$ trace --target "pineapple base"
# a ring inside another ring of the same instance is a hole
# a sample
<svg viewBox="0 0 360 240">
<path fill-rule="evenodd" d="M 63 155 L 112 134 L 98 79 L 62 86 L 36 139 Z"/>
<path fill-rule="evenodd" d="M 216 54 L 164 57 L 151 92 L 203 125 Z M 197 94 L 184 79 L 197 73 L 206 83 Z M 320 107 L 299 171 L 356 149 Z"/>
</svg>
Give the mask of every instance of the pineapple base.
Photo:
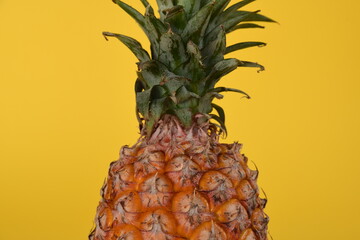
<svg viewBox="0 0 360 240">
<path fill-rule="evenodd" d="M 111 163 L 107 180 L 101 190 L 102 198 L 97 209 L 95 220 L 96 227 L 89 236 L 89 240 L 236 240 L 267 240 L 267 226 L 269 218 L 263 211 L 267 200 L 259 198 L 259 189 L 257 185 L 258 170 L 249 170 L 247 157 L 240 153 L 241 145 L 237 143 L 231 144 L 225 144 L 219 143 L 219 137 L 214 126 L 209 123 L 195 124 L 189 129 L 184 129 L 175 117 L 166 115 L 158 123 L 152 135 L 148 139 L 144 136 L 132 147 L 125 146 L 121 149 L 119 160 Z"/>
</svg>

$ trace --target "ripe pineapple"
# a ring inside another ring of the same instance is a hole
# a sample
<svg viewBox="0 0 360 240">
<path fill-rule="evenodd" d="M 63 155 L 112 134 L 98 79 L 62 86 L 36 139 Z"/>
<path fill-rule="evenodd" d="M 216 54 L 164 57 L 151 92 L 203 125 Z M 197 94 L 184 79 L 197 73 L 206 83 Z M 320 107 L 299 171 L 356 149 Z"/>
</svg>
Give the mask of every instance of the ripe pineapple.
<svg viewBox="0 0 360 240">
<path fill-rule="evenodd" d="M 132 38 L 123 35 L 104 32 L 104 37 L 116 37 L 129 48 L 138 59 L 138 76 L 135 85 L 137 107 L 136 112 L 140 125 L 141 135 L 138 142 L 132 147 L 124 146 L 121 150 L 119 160 L 111 164 L 108 177 L 101 191 L 102 198 L 97 209 L 95 220 L 96 227 L 89 236 L 90 240 L 239 240 L 267 240 L 267 229 L 268 217 L 263 211 L 267 200 L 260 198 L 257 184 L 258 170 L 252 170 L 247 166 L 248 160 L 246 156 L 240 153 L 241 145 L 237 143 L 231 144 L 219 144 L 219 135 L 226 132 L 224 110 L 211 100 L 222 98 L 221 92 L 232 91 L 240 93 L 249 98 L 245 92 L 235 89 L 216 86 L 217 82 L 224 76 L 239 67 L 258 67 L 261 71 L 264 67 L 256 63 L 223 57 L 228 53 L 245 48 L 266 45 L 262 42 L 244 42 L 226 47 L 226 34 L 235 30 L 245 28 L 264 28 L 252 22 L 274 22 L 257 11 L 253 12 L 238 10 L 255 0 L 244 0 L 228 7 L 230 0 L 157 0 L 160 18 L 155 17 L 153 9 L 146 0 L 141 0 L 146 9 L 145 16 L 120 0 L 113 1 L 137 21 L 148 37 L 151 44 L 151 56 L 144 50 L 139 42 Z"/>
</svg>

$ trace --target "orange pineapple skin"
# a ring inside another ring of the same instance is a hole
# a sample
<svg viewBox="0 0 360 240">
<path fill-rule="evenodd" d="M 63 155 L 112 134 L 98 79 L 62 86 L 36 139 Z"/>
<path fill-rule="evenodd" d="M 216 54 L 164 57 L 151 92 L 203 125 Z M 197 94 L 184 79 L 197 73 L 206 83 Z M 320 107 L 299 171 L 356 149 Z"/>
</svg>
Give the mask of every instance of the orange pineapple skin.
<svg viewBox="0 0 360 240">
<path fill-rule="evenodd" d="M 101 191 L 102 198 L 97 209 L 95 220 L 95 227 L 89 236 L 89 240 L 267 240 L 267 226 L 269 219 L 264 210 L 267 200 L 259 198 L 259 189 L 257 185 L 258 171 L 249 169 L 247 157 L 240 153 L 241 145 L 237 143 L 231 144 L 223 144 L 218 141 L 219 137 L 210 127 L 209 123 L 195 124 L 189 129 L 184 129 L 175 118 L 167 116 L 161 120 L 150 138 L 142 137 L 137 144 L 132 147 L 125 146 L 121 149 L 119 160 L 111 163 L 108 176 Z"/>
</svg>

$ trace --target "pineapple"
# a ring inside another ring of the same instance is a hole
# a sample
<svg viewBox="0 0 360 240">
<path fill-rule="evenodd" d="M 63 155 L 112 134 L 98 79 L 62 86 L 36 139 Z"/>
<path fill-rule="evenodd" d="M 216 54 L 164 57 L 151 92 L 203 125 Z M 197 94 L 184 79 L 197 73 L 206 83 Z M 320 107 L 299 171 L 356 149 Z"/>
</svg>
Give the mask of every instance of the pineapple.
<svg viewBox="0 0 360 240">
<path fill-rule="evenodd" d="M 119 34 L 104 32 L 104 37 L 115 37 L 128 47 L 138 59 L 137 79 L 135 83 L 136 99 L 136 113 L 139 123 L 141 135 L 136 145 L 122 147 L 119 160 L 111 163 L 107 179 L 101 190 L 102 198 L 97 209 L 94 229 L 89 236 L 90 240 L 255 240 L 267 240 L 268 217 L 263 211 L 268 200 L 260 198 L 257 183 L 258 171 L 249 169 L 247 156 L 240 153 L 241 143 L 225 144 L 219 142 L 219 135 L 226 134 L 225 117 L 223 109 L 211 101 L 223 98 L 222 92 L 231 91 L 241 93 L 247 98 L 251 97 L 241 90 L 217 86 L 218 80 L 239 67 L 256 67 L 261 71 L 265 68 L 257 63 L 223 57 L 228 53 L 245 48 L 266 45 L 262 42 L 244 42 L 226 47 L 226 34 L 239 29 L 248 28 L 264 28 L 253 22 L 275 22 L 256 11 L 245 11 L 239 9 L 255 0 L 244 0 L 228 7 L 230 0 L 157 0 L 159 11 L 159 18 L 154 15 L 154 10 L 146 0 L 141 0 L 146 10 L 144 15 L 120 0 L 114 2 L 134 18 L 146 34 L 150 41 L 151 54 L 144 50 L 138 40 Z"/>
</svg>

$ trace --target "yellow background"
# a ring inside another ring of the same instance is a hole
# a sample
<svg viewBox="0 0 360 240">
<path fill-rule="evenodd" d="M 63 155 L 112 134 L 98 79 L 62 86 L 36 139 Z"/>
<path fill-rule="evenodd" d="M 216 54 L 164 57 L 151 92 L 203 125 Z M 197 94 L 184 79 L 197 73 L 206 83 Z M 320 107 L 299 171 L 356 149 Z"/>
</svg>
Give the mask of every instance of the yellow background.
<svg viewBox="0 0 360 240">
<path fill-rule="evenodd" d="M 101 31 L 113 31 L 138 38 L 148 47 L 144 35 L 131 18 L 109 0 L 51 1 L 40 0 L 26 1 L 0 0 L 0 185 L 0 240 L 34 239 L 39 240 L 87 239 L 100 195 L 100 190 L 110 162 L 116 159 L 121 146 L 134 143 L 138 136 L 137 124 L 134 112 L 134 97 L 133 88 L 137 59 L 116 39 L 106 42 L 101 35 Z M 229 93 L 221 102 L 227 113 L 228 137 L 225 142 L 239 141 L 244 144 L 243 152 L 256 163 L 260 171 L 259 185 L 265 189 L 269 200 L 267 211 L 271 219 L 269 229 L 275 240 L 360 239 L 360 195 L 359 191 L 360 169 L 359 125 L 360 55 L 359 15 L 360 3 L 354 0 L 332 1 L 319 0 L 315 1 L 260 0 L 245 8 L 251 10 L 262 9 L 262 13 L 278 20 L 281 24 L 268 24 L 265 30 L 242 30 L 229 35 L 229 44 L 245 40 L 261 40 L 269 43 L 267 47 L 247 49 L 231 55 L 244 60 L 258 61 L 266 66 L 267 70 L 259 74 L 253 69 L 239 69 L 222 81 L 222 85 L 239 88 L 249 93 L 254 98 L 250 100 L 240 99 L 240 95 Z M 140 1 L 126 1 L 143 11 Z"/>
</svg>

